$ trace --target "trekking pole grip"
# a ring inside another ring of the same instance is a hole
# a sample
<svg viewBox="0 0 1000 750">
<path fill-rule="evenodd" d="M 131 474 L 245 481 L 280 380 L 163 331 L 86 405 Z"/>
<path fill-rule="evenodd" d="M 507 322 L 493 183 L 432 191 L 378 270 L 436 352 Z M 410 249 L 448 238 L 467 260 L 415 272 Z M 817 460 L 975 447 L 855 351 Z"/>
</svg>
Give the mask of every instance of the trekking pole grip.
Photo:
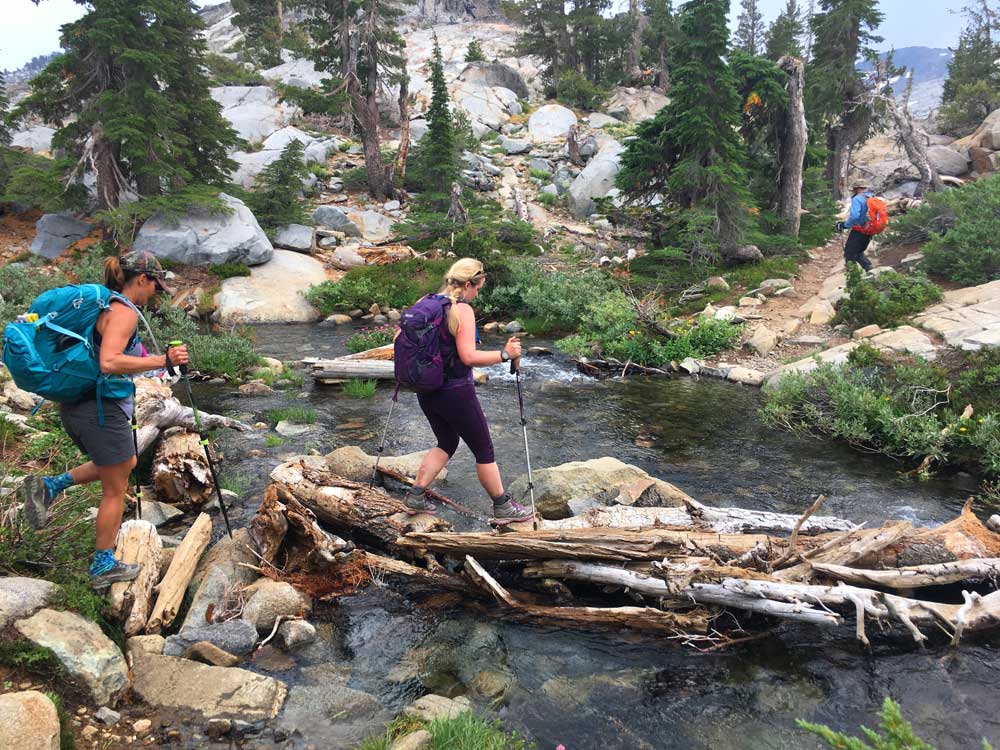
<svg viewBox="0 0 1000 750">
<path fill-rule="evenodd" d="M 512 358 L 510 362 L 510 374 L 516 374 L 520 367 L 520 357 L 516 358 Z"/>
<path fill-rule="evenodd" d="M 173 340 L 168 343 L 168 352 L 169 348 L 178 347 L 183 345 L 183 341 L 179 340 Z M 187 375 L 188 371 L 188 367 L 187 364 L 182 364 L 177 366 L 178 367 L 182 375 Z M 169 365 L 169 354 L 167 354 L 167 361 Z"/>
</svg>

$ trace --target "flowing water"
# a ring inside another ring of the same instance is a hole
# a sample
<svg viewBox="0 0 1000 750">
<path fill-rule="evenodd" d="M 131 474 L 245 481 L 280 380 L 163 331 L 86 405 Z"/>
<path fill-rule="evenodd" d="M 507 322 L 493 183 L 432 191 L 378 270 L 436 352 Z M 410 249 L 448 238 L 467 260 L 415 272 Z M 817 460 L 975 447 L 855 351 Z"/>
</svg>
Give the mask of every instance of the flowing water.
<svg viewBox="0 0 1000 750">
<path fill-rule="evenodd" d="M 546 750 L 561 743 L 569 750 L 815 748 L 819 743 L 794 728 L 798 717 L 853 731 L 862 722 L 871 725 L 885 695 L 898 699 L 922 735 L 943 750 L 980 748 L 980 738 L 1000 741 L 998 649 L 988 641 L 966 643 L 956 651 L 939 642 L 921 652 L 900 636 L 876 636 L 872 653 L 864 652 L 848 629 L 830 631 L 804 626 L 779 626 L 771 636 L 725 652 L 703 653 L 660 639 L 514 624 L 468 610 L 422 605 L 417 595 L 386 586 L 374 586 L 321 610 L 323 640 L 298 655 L 295 663 L 271 665 L 271 672 L 293 685 L 284 720 L 323 747 L 348 747 L 371 723 L 390 716 L 422 692 L 493 694 L 505 689 L 498 716 Z M 639 378 L 598 382 L 581 376 L 559 354 L 525 361 L 525 395 L 533 468 L 608 455 L 637 465 L 707 503 L 798 513 L 820 492 L 828 497 L 822 512 L 875 524 L 892 517 L 930 525 L 953 518 L 976 485 L 968 476 L 921 482 L 899 475 L 899 466 L 882 457 L 863 455 L 830 441 L 799 437 L 765 427 L 756 416 L 763 397 L 756 390 L 712 380 Z M 231 512 L 243 524 L 252 517 L 271 468 L 294 454 L 355 444 L 374 454 L 393 391 L 382 385 L 373 400 L 343 397 L 338 386 L 318 387 L 308 382 L 302 388 L 250 399 L 204 384 L 197 392 L 205 407 L 255 422 L 277 405 L 309 405 L 317 411 L 315 431 L 267 448 L 263 430 L 247 435 L 219 432 L 219 446 L 226 456 L 223 474 L 242 486 L 242 500 Z M 479 395 L 491 424 L 498 460 L 507 482 L 525 471 L 514 379 L 497 366 Z M 348 330 L 310 326 L 258 327 L 258 351 L 285 360 L 343 355 Z M 412 395 L 401 395 L 389 432 L 387 456 L 425 449 L 434 441 Z M 485 513 L 489 503 L 476 481 L 472 456 L 463 446 L 450 464 L 445 494 Z M 471 520 L 446 512 L 456 526 L 469 529 Z M 254 448 L 265 452 L 264 459 L 246 456 Z"/>
</svg>

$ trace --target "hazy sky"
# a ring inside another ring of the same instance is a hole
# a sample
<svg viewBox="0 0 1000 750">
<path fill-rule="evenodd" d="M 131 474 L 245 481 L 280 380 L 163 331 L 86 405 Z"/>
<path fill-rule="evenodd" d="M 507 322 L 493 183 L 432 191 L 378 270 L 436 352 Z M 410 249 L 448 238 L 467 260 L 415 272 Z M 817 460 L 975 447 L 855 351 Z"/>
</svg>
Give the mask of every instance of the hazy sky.
<svg viewBox="0 0 1000 750">
<path fill-rule="evenodd" d="M 0 24 L 0 69 L 16 69 L 36 55 L 45 54 L 59 49 L 59 25 L 78 18 L 83 12 L 83 7 L 70 0 L 44 0 L 38 7 L 30 0 L 0 0 L 4 7 Z M 886 38 L 885 47 L 927 46 L 944 48 L 955 45 L 964 21 L 956 13 L 967 0 L 881 0 L 881 7 L 887 18 L 879 32 Z M 770 22 L 785 5 L 785 0 L 758 0 L 766 21 Z M 733 20 L 739 11 L 739 0 L 731 0 L 733 8 Z M 800 0 L 800 5 L 807 5 L 808 0 Z"/>
</svg>

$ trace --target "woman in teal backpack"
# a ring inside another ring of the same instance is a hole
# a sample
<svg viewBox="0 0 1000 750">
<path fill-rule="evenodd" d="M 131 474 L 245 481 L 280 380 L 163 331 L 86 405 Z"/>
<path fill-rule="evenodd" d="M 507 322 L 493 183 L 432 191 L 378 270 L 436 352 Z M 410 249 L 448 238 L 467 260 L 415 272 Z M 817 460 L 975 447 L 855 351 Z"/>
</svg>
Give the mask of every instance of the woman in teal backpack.
<svg viewBox="0 0 1000 750">
<path fill-rule="evenodd" d="M 97 403 L 96 391 L 75 403 L 60 403 L 60 416 L 66 432 L 89 461 L 58 476 L 31 476 L 26 479 L 20 491 L 26 519 L 33 528 L 40 528 L 47 520 L 48 508 L 60 492 L 73 485 L 101 481 L 102 495 L 96 521 L 96 551 L 89 570 L 91 587 L 102 589 L 115 582 L 132 580 L 140 573 L 140 566 L 124 564 L 115 559 L 113 552 L 122 519 L 129 475 L 137 462 L 132 432 L 133 397 Z M 189 363 L 186 346 L 171 347 L 165 355 L 145 356 L 137 336 L 138 308 L 145 306 L 159 293 L 173 291 L 164 283 L 165 273 L 152 253 L 135 251 L 105 260 L 104 284 L 121 298 L 113 297 L 107 310 L 100 315 L 94 329 L 94 340 L 101 371 L 106 374 L 131 376 L 151 370 Z"/>
</svg>

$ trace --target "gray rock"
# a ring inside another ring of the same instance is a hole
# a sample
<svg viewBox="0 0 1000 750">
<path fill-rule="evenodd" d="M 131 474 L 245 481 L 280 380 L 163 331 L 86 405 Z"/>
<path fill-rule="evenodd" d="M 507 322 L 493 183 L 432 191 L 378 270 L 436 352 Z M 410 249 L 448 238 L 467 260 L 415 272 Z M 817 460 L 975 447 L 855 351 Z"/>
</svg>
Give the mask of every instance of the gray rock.
<svg viewBox="0 0 1000 750">
<path fill-rule="evenodd" d="M 170 521 L 183 515 L 182 511 L 170 504 L 147 500 L 142 503 L 142 519 L 151 523 L 155 527 L 162 526 Z M 149 497 L 156 493 L 151 493 L 146 496 L 144 492 L 144 496 Z"/>
<path fill-rule="evenodd" d="M 316 628 L 310 623 L 304 620 L 291 620 L 282 623 L 279 627 L 277 633 L 277 639 L 279 644 L 286 650 L 293 650 L 310 643 L 316 640 L 317 634 Z"/>
<path fill-rule="evenodd" d="M 579 153 L 584 160 L 588 160 L 596 154 L 598 150 L 598 143 L 596 138 L 592 134 L 583 139 L 579 144 Z"/>
<path fill-rule="evenodd" d="M 568 167 L 560 167 L 554 174 L 553 179 L 553 183 L 560 195 L 566 193 L 570 188 L 576 176 Z"/>
<path fill-rule="evenodd" d="M 352 268 L 366 265 L 366 261 L 358 252 L 358 247 L 354 245 L 339 247 L 335 249 L 330 259 L 331 264 L 335 267 L 342 270 L 348 270 Z"/>
<path fill-rule="evenodd" d="M 530 115 L 528 123 L 528 130 L 533 140 L 538 141 L 548 141 L 566 137 L 570 129 L 577 124 L 577 118 L 574 112 L 566 107 L 556 104 L 540 106 Z"/>
<path fill-rule="evenodd" d="M 96 705 L 113 704 L 128 687 L 128 672 L 123 655 L 116 645 L 104 634 L 96 623 L 87 620 L 74 613 L 43 609 L 29 618 L 17 621 L 14 626 L 20 634 L 36 645 L 50 649 L 62 664 L 70 678 L 80 683 L 85 690 Z"/>
<path fill-rule="evenodd" d="M 515 334 L 523 331 L 523 326 L 520 322 L 515 320 L 508 323 L 504 326 L 504 331 L 507 333 Z"/>
<path fill-rule="evenodd" d="M 0 695 L 0 747 L 4 750 L 60 750 L 60 724 L 56 707 L 50 699 L 41 692 L 30 690 Z"/>
<path fill-rule="evenodd" d="M 358 229 L 364 240 L 377 244 L 387 241 L 391 236 L 394 220 L 374 210 L 365 210 L 358 212 L 348 212 L 348 218 Z"/>
<path fill-rule="evenodd" d="M 429 128 L 427 121 L 422 117 L 410 121 L 410 139 L 411 143 L 416 143 L 426 134 Z"/>
<path fill-rule="evenodd" d="M 960 176 L 967 174 L 969 170 L 969 163 L 967 158 L 960 152 L 948 146 L 932 146 L 927 149 L 928 159 L 941 175 Z"/>
<path fill-rule="evenodd" d="M 241 200 L 220 192 L 219 197 L 231 212 L 214 214 L 199 208 L 192 208 L 187 214 L 175 220 L 159 214 L 154 215 L 141 228 L 132 247 L 136 250 L 151 252 L 158 257 L 190 265 L 204 266 L 230 262 L 243 262 L 250 266 L 268 262 L 273 256 L 273 247 L 254 216 Z"/>
<path fill-rule="evenodd" d="M 266 578 L 259 581 L 245 591 L 249 598 L 241 616 L 257 628 L 258 633 L 268 634 L 273 628 L 277 618 L 301 615 L 308 604 L 306 599 L 288 583 L 274 581 Z"/>
<path fill-rule="evenodd" d="M 26 148 L 37 154 L 51 152 L 52 146 L 52 139 L 56 131 L 52 128 L 45 126 L 38 125 L 26 129 L 13 134 L 11 140 L 11 146 L 19 148 Z"/>
<path fill-rule="evenodd" d="M 528 100 L 531 96 L 530 90 L 521 73 L 509 65 L 499 62 L 469 62 L 459 77 L 460 81 L 467 83 L 477 83 L 484 87 L 503 87 L 513 92 L 517 98 Z"/>
<path fill-rule="evenodd" d="M 777 334 L 765 325 L 759 325 L 754 331 L 752 337 L 747 343 L 748 347 L 761 356 L 765 357 L 777 346 L 778 340 Z"/>
<path fill-rule="evenodd" d="M 251 550 L 257 548 L 246 527 L 234 531 L 233 537 L 224 536 L 210 548 L 200 561 L 188 589 L 189 593 L 194 594 L 216 566 L 222 568 L 229 579 L 235 584 L 248 585 L 257 579 L 258 574 L 245 566 L 248 564 L 255 565 L 259 564 L 259 559 Z"/>
<path fill-rule="evenodd" d="M 30 616 L 50 603 L 58 596 L 60 588 L 55 584 L 41 579 L 12 576 L 0 578 L 0 632 L 16 620 L 22 619 Z"/>
<path fill-rule="evenodd" d="M 313 242 L 313 227 L 299 224 L 290 224 L 280 229 L 274 241 L 274 246 L 302 253 L 311 253 Z"/>
<path fill-rule="evenodd" d="M 319 87 L 328 74 L 324 71 L 317 70 L 311 60 L 303 59 L 295 59 L 261 71 L 261 76 L 268 80 L 279 81 L 286 84 L 302 88 L 310 88 Z"/>
<path fill-rule="evenodd" d="M 537 157 L 530 160 L 529 165 L 529 170 L 545 172 L 550 175 L 553 174 L 553 165 L 549 160 Z"/>
<path fill-rule="evenodd" d="M 58 257 L 64 253 L 71 245 L 88 235 L 92 229 L 91 225 L 85 222 L 64 214 L 46 214 L 40 218 L 36 224 L 36 235 L 30 247 L 30 253 L 50 259 Z"/>
<path fill-rule="evenodd" d="M 280 102 L 278 94 L 269 86 L 225 86 L 210 89 L 211 96 L 222 105 L 222 115 L 230 122 L 241 138 L 251 142 L 261 142 L 273 133 L 288 125 L 292 118 L 298 111 L 296 107 Z"/>
<path fill-rule="evenodd" d="M 594 129 L 601 129 L 610 125 L 615 125 L 620 124 L 620 120 L 602 113 L 594 113 L 589 116 L 588 121 L 589 126 Z"/>
<path fill-rule="evenodd" d="M 284 682 L 238 668 L 228 668 L 209 666 L 178 657 L 150 655 L 138 657 L 134 672 L 134 691 L 141 700 L 155 707 L 180 709 L 193 711 L 205 719 L 235 717 L 249 721 L 275 718 L 288 693 Z"/>
<path fill-rule="evenodd" d="M 290 422 L 286 420 L 281 420 L 275 427 L 275 431 L 279 434 L 285 437 L 296 437 L 314 432 L 318 430 L 317 426 L 313 424 L 301 424 Z"/>
<path fill-rule="evenodd" d="M 181 631 L 200 628 L 208 624 L 207 614 L 210 607 L 214 610 L 221 611 L 226 608 L 228 598 L 232 590 L 239 581 L 235 580 L 232 573 L 227 567 L 220 565 L 213 565 L 207 572 L 197 587 L 189 587 L 189 593 L 193 589 L 194 593 L 184 621 L 181 627 Z"/>
<path fill-rule="evenodd" d="M 421 750 L 430 747 L 434 737 L 426 729 L 421 729 L 398 738 L 393 743 L 390 750 Z"/>
<path fill-rule="evenodd" d="M 471 710 L 471 704 L 468 698 L 461 696 L 453 699 L 433 694 L 423 696 L 402 711 L 405 716 L 429 723 L 439 718 L 448 719 L 453 719 Z"/>
<path fill-rule="evenodd" d="M 119 722 L 121 718 L 121 714 L 106 706 L 102 706 L 95 714 L 95 718 L 102 723 L 109 726 L 113 726 Z"/>
<path fill-rule="evenodd" d="M 556 196 L 560 195 L 557 186 L 554 184 L 550 184 L 542 187 L 540 191 L 543 194 L 550 194 Z"/>
<path fill-rule="evenodd" d="M 640 122 L 654 117 L 658 111 L 669 103 L 669 99 L 661 93 L 650 88 L 637 89 L 628 87 L 623 87 L 616 90 L 608 102 L 606 108 L 607 114 L 624 121 L 635 122 Z"/>
<path fill-rule="evenodd" d="M 500 145 L 508 155 L 514 155 L 527 153 L 532 149 L 532 143 L 526 140 L 511 139 L 503 137 L 501 139 Z"/>
<path fill-rule="evenodd" d="M 297 731 L 311 738 L 321 739 L 320 746 L 326 748 L 354 748 L 372 733 L 372 727 L 386 725 L 394 716 L 373 695 L 350 687 L 338 681 L 326 680 L 311 684 L 298 684 L 292 687 L 284 710 L 279 720 L 280 728 L 292 735 Z M 324 726 L 320 730 L 321 736 L 317 737 L 317 716 L 336 717 L 336 721 L 323 722 Z"/>
<path fill-rule="evenodd" d="M 252 651 L 257 642 L 257 629 L 245 619 L 239 618 L 220 623 L 207 624 L 196 627 L 182 628 L 178 634 L 167 637 L 163 652 L 164 656 L 181 656 L 195 643 L 206 641 L 232 654 L 243 655 Z"/>
<path fill-rule="evenodd" d="M 130 637 L 126 642 L 126 655 L 130 664 L 133 663 L 137 655 L 150 654 L 162 654 L 165 643 L 165 638 L 160 635 L 141 635 Z"/>
<path fill-rule="evenodd" d="M 607 142 L 573 181 L 568 191 L 570 208 L 575 217 L 579 219 L 586 217 L 594 212 L 594 199 L 605 196 L 614 187 L 615 179 L 620 167 L 620 157 L 625 148 L 619 143 L 613 140 Z"/>
<path fill-rule="evenodd" d="M 383 209 L 387 211 L 398 211 L 401 207 L 400 201 L 396 200 L 391 200 L 383 204 Z"/>
<path fill-rule="evenodd" d="M 348 218 L 346 213 L 338 207 L 330 205 L 321 205 L 314 210 L 313 215 L 313 221 L 315 225 L 324 227 L 342 232 L 348 236 L 357 237 L 361 237 L 361 230 Z"/>
<path fill-rule="evenodd" d="M 270 261 L 252 269 L 250 277 L 236 277 L 225 280 L 215 301 L 220 320 L 224 323 L 313 322 L 319 319 L 320 313 L 311 306 L 304 296 L 311 287 L 328 279 L 323 263 L 313 257 L 286 250 L 275 250 Z"/>
</svg>

